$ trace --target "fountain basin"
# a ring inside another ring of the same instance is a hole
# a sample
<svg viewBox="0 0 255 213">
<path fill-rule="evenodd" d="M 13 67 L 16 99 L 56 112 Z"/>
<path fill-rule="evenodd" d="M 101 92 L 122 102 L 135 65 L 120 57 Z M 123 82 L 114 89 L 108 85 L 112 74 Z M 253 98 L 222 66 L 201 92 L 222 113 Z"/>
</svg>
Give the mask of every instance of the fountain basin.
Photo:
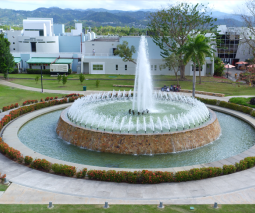
<svg viewBox="0 0 255 213">
<path fill-rule="evenodd" d="M 69 107 L 61 113 L 56 130 L 57 134 L 64 140 L 69 142 L 74 145 L 91 150 L 103 152 L 123 154 L 156 154 L 169 153 L 191 149 L 203 146 L 215 140 L 220 136 L 221 128 L 215 113 L 210 109 L 210 120 L 198 127 L 181 131 L 166 133 L 142 134 L 122 134 L 100 131 L 79 126 L 73 123 L 68 119 L 67 114 Z"/>
</svg>

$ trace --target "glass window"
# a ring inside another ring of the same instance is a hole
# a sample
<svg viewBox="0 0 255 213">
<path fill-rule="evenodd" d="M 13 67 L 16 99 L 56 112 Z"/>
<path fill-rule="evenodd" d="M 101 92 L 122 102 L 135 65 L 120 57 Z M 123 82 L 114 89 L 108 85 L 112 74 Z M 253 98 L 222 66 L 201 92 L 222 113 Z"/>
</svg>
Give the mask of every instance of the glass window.
<svg viewBox="0 0 255 213">
<path fill-rule="evenodd" d="M 196 65 L 196 71 L 199 71 L 199 67 L 200 66 Z M 194 71 L 194 65 L 192 65 L 192 71 Z M 201 69 L 201 71 L 202 71 L 202 70 Z"/>
<path fill-rule="evenodd" d="M 127 65 L 125 65 L 125 70 L 127 70 Z"/>
<path fill-rule="evenodd" d="M 154 65 L 154 69 L 156 72 L 157 68 L 157 65 Z"/>
<path fill-rule="evenodd" d="M 153 69 L 153 65 L 151 65 L 151 72 Z"/>
<path fill-rule="evenodd" d="M 118 65 L 116 65 L 116 70 L 118 70 Z"/>
<path fill-rule="evenodd" d="M 93 70 L 103 70 L 103 65 L 99 64 L 93 64 Z"/>
</svg>

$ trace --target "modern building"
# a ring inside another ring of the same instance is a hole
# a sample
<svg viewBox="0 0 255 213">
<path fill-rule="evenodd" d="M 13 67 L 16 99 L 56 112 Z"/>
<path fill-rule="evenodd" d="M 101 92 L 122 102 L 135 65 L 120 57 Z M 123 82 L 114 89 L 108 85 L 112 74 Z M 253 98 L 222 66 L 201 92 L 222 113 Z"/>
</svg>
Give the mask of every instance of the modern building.
<svg viewBox="0 0 255 213">
<path fill-rule="evenodd" d="M 117 36 L 98 36 L 89 28 L 86 34 L 83 33 L 82 24 L 77 22 L 75 25 L 75 29 L 68 33 L 65 32 L 65 28 L 63 24 L 53 24 L 53 19 L 49 18 L 29 18 L 23 21 L 23 31 L 5 31 L 6 36 L 11 43 L 10 49 L 19 67 L 20 72 L 30 69 L 49 69 L 50 64 L 67 64 L 72 71 L 77 73 L 92 74 L 109 74 L 134 75 L 136 70 L 136 64 L 129 62 L 125 62 L 118 56 L 114 54 L 114 50 L 116 49 L 118 44 L 122 44 L 124 40 L 127 41 L 129 46 L 134 46 L 137 52 L 133 55 L 133 59 L 136 60 L 138 53 L 140 37 L 136 36 L 125 36 L 121 37 Z M 153 41 L 151 37 L 147 36 L 148 52 L 152 75 L 174 75 L 174 71 L 167 69 L 160 69 L 160 65 L 164 63 L 160 54 L 160 49 Z M 202 68 L 201 76 L 213 75 L 214 69 L 213 59 L 208 57 Z M 185 74 L 188 76 L 193 74 L 191 61 L 185 66 Z"/>
<path fill-rule="evenodd" d="M 241 61 L 246 61 L 244 60 L 249 59 L 253 58 L 252 50 L 246 42 L 244 38 L 244 37 L 248 37 L 253 36 L 251 32 L 248 28 L 242 27 L 228 27 L 225 25 L 219 25 L 218 29 L 220 36 L 218 39 L 218 41 L 220 45 L 218 49 L 217 50 L 218 57 L 222 59 L 223 62 L 228 63 L 235 65 L 236 62 Z"/>
</svg>

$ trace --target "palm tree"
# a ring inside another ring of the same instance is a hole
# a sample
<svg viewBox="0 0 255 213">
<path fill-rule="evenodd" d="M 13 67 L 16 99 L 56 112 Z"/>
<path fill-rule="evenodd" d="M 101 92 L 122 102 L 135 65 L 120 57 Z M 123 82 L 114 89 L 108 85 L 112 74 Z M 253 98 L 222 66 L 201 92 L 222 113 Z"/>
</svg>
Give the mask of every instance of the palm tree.
<svg viewBox="0 0 255 213">
<path fill-rule="evenodd" d="M 183 47 L 184 53 L 184 62 L 187 63 L 191 60 L 192 61 L 194 66 L 193 79 L 193 97 L 195 97 L 195 93 L 196 69 L 196 65 L 200 66 L 199 67 L 199 75 L 200 79 L 199 84 L 201 84 L 201 67 L 205 62 L 205 58 L 206 56 L 211 57 L 214 50 L 211 48 L 210 43 L 210 39 L 201 34 L 199 34 L 194 38 L 189 37 L 188 40 L 187 44 Z"/>
</svg>

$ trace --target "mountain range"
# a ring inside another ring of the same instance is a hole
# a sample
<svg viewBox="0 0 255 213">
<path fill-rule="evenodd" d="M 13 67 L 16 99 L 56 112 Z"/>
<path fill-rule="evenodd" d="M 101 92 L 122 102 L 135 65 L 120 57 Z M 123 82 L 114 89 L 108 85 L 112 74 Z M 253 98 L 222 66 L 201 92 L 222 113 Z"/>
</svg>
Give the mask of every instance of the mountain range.
<svg viewBox="0 0 255 213">
<path fill-rule="evenodd" d="M 0 25 L 22 25 L 22 21 L 28 17 L 36 17 L 53 18 L 54 23 L 62 24 L 71 25 L 75 22 L 81 22 L 86 24 L 90 24 L 90 26 L 99 26 L 103 24 L 111 25 L 116 26 L 141 26 L 145 27 L 146 26 L 149 14 L 158 11 L 154 9 L 134 11 L 109 10 L 101 8 L 93 8 L 84 10 L 82 9 L 63 9 L 56 7 L 52 7 L 48 8 L 39 8 L 33 11 L 18 10 L 4 9 L 0 9 Z M 218 19 L 216 24 L 225 24 L 229 26 L 243 26 L 242 21 L 239 15 L 225 13 L 218 11 L 211 11 L 212 15 L 211 16 Z"/>
</svg>

